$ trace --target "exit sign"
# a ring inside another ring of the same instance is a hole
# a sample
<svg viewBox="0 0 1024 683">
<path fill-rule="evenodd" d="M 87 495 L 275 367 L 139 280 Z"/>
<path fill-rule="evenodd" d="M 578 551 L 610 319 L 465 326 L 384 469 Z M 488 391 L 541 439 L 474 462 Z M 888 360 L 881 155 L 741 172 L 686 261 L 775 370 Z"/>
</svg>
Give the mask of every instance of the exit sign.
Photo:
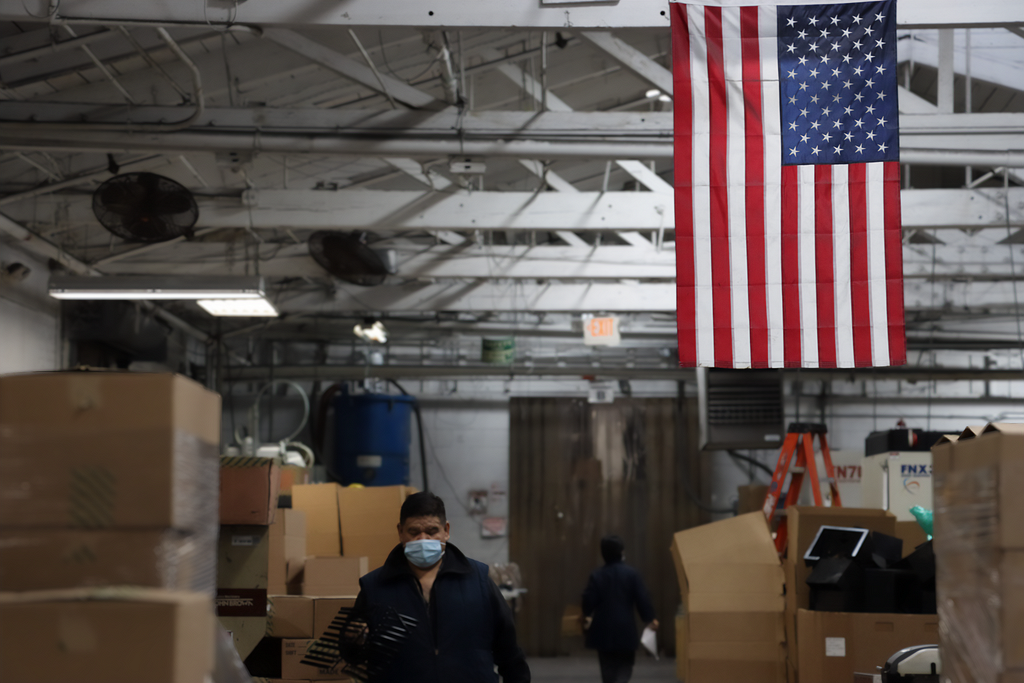
<svg viewBox="0 0 1024 683">
<path fill-rule="evenodd" d="M 584 345 L 596 345 L 615 346 L 620 344 L 621 340 L 619 329 L 619 318 L 614 316 L 602 317 L 584 316 L 583 321 Z"/>
</svg>

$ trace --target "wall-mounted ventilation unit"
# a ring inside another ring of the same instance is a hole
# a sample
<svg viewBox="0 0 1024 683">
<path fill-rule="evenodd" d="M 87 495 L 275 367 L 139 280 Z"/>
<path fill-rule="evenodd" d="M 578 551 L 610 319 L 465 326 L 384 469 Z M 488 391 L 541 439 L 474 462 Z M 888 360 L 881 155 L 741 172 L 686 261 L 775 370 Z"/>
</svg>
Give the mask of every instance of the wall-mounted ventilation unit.
<svg viewBox="0 0 1024 683">
<path fill-rule="evenodd" d="M 784 423 L 782 377 L 781 371 L 768 370 L 697 369 L 701 433 L 701 445 L 704 450 L 747 449 L 778 449 L 785 435 Z"/>
</svg>

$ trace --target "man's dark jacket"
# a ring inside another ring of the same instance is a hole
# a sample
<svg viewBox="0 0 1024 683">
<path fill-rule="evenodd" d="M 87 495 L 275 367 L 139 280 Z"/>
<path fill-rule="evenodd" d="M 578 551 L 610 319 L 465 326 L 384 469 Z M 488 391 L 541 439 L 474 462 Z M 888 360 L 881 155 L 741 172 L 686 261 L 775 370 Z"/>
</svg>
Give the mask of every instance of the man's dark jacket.
<svg viewBox="0 0 1024 683">
<path fill-rule="evenodd" d="M 468 558 L 449 542 L 432 588 L 429 606 L 399 544 L 391 553 L 382 567 L 360 578 L 361 591 L 354 608 L 355 613 L 367 619 L 372 633 L 376 608 L 384 605 L 417 621 L 408 638 L 400 647 L 400 653 L 374 683 L 483 683 L 498 680 L 495 664 L 505 683 L 530 683 L 530 672 L 523 653 L 517 644 L 512 613 L 496 585 L 489 579 L 487 565 Z"/>
<path fill-rule="evenodd" d="M 618 652 L 635 650 L 640 642 L 634 615 L 634 605 L 644 623 L 650 623 L 656 616 L 648 593 L 638 572 L 633 568 L 621 561 L 614 561 L 592 572 L 582 598 L 582 610 L 584 615 L 594 617 L 586 633 L 586 647 L 602 651 Z"/>
</svg>

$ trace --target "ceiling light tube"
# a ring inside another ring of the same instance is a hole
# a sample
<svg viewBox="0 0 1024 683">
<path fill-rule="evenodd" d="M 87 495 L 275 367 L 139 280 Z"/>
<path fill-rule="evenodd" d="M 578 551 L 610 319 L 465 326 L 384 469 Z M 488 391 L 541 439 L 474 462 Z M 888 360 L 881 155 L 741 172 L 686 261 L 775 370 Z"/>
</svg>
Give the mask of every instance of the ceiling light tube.
<svg viewBox="0 0 1024 683">
<path fill-rule="evenodd" d="M 264 299 L 265 289 L 263 279 L 258 277 L 212 276 L 199 277 L 169 276 L 124 276 L 92 277 L 55 275 L 50 278 L 49 293 L 51 297 L 64 300 L 209 300 L 213 299 L 254 300 Z"/>
<path fill-rule="evenodd" d="M 264 298 L 258 299 L 218 299 L 198 300 L 197 304 L 213 316 L 222 317 L 278 317 L 278 312 L 272 304 Z"/>
</svg>

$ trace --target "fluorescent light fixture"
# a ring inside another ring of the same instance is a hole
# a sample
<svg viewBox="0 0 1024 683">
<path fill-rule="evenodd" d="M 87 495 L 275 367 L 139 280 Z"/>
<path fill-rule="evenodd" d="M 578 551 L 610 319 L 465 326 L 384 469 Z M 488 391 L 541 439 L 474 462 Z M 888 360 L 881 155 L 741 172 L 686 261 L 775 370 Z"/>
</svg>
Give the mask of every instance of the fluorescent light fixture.
<svg viewBox="0 0 1024 683">
<path fill-rule="evenodd" d="M 367 320 L 364 323 L 356 324 L 353 329 L 354 334 L 359 338 L 366 341 L 382 344 L 387 343 L 387 331 L 382 322 L 378 320 L 374 321 Z"/>
<path fill-rule="evenodd" d="M 259 300 L 264 299 L 264 281 L 259 277 L 209 276 L 202 277 L 182 276 L 114 276 L 104 277 L 56 276 L 50 278 L 49 293 L 51 297 L 66 300 L 207 300 L 214 299 Z"/>
<path fill-rule="evenodd" d="M 270 302 L 263 298 L 257 299 L 205 299 L 197 301 L 198 305 L 212 315 L 222 317 L 278 317 L 278 312 Z"/>
<path fill-rule="evenodd" d="M 648 99 L 655 99 L 662 95 L 662 90 L 655 88 L 653 88 L 646 91 L 645 96 Z"/>
<path fill-rule="evenodd" d="M 672 99 L 669 95 L 665 94 L 661 94 L 657 99 L 661 102 L 668 103 L 672 101 Z"/>
</svg>

